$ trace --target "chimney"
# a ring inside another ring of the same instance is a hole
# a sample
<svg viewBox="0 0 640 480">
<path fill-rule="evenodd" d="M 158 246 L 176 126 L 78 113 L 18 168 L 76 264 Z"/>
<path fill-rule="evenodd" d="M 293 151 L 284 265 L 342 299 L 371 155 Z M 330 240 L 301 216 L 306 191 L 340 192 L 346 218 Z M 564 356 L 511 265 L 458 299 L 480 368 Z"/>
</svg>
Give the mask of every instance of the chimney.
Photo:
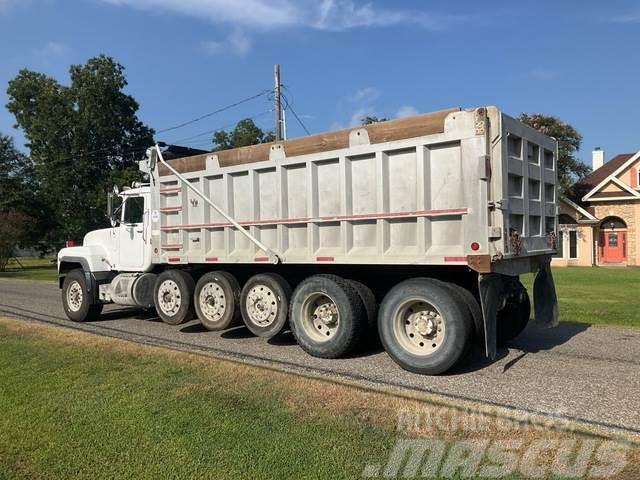
<svg viewBox="0 0 640 480">
<path fill-rule="evenodd" d="M 602 167 L 605 162 L 604 157 L 604 151 L 599 147 L 595 147 L 592 153 L 592 168 L 594 171 L 601 167 Z"/>
</svg>

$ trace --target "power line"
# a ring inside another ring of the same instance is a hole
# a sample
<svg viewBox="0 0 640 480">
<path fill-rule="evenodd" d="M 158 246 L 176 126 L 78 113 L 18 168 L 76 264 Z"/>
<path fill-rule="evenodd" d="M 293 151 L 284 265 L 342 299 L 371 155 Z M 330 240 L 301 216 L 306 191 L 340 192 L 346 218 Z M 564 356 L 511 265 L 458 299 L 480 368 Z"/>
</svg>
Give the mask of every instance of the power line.
<svg viewBox="0 0 640 480">
<path fill-rule="evenodd" d="M 214 115 L 225 111 L 250 101 L 272 92 L 272 90 L 264 90 L 259 93 L 218 109 L 193 119 L 174 126 L 159 130 L 155 133 L 163 133 L 185 127 L 186 126 L 197 122 L 210 117 Z"/>
<path fill-rule="evenodd" d="M 189 141 L 206 135 L 210 135 L 216 132 L 235 126 L 239 122 L 234 122 L 220 127 L 202 132 L 191 136 L 170 141 L 173 143 L 187 142 Z M 260 117 L 273 112 L 273 109 L 267 110 L 252 116 L 243 118 L 253 120 Z"/>
<path fill-rule="evenodd" d="M 306 126 L 302 121 L 293 108 L 293 100 L 290 102 L 288 98 L 283 94 L 282 95 L 285 100 L 285 110 L 290 109 L 296 119 L 302 128 L 303 128 L 307 135 L 311 135 L 310 131 L 308 130 Z M 282 85 L 284 89 L 291 94 L 292 94 L 291 90 L 285 85 Z"/>
<path fill-rule="evenodd" d="M 311 135 L 310 131 L 307 128 L 297 114 L 291 105 L 288 105 L 288 109 L 291 110 L 291 111 L 298 122 L 304 130 L 305 131 L 307 135 Z"/>
</svg>

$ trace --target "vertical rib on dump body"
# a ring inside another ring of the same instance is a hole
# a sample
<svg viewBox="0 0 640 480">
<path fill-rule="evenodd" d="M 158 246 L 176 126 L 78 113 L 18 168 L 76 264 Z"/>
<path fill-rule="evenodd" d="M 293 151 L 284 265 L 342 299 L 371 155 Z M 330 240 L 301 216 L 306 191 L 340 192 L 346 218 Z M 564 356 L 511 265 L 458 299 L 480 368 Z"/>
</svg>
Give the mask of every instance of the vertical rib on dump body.
<svg viewBox="0 0 640 480">
<path fill-rule="evenodd" d="M 191 184 L 270 249 L 284 263 L 314 263 L 428 265 L 469 265 L 482 272 L 505 260 L 552 254 L 555 248 L 557 169 L 557 142 L 490 107 L 469 110 L 447 110 L 372 125 L 294 139 L 277 144 L 266 144 L 172 160 L 168 163 L 188 179 Z M 261 250 L 162 165 L 158 164 L 159 185 L 152 189 L 152 239 L 155 263 L 258 263 L 270 260 L 269 252 Z M 518 270 L 531 271 L 525 264 Z"/>
</svg>

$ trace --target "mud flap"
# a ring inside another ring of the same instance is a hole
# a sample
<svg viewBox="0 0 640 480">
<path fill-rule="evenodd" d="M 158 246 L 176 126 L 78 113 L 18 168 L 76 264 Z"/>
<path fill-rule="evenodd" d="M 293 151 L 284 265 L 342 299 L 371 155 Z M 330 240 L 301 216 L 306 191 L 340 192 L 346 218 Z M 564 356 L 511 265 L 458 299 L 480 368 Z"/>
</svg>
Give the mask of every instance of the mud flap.
<svg viewBox="0 0 640 480">
<path fill-rule="evenodd" d="M 549 262 L 544 262 L 541 266 L 536 275 L 533 288 L 534 304 L 534 317 L 536 323 L 544 327 L 548 328 L 557 326 L 559 322 L 559 311 L 556 292 Z"/>
<path fill-rule="evenodd" d="M 497 314 L 504 300 L 503 295 L 503 282 L 502 275 L 493 273 L 479 275 L 479 291 L 483 316 L 486 356 L 493 360 L 496 356 L 497 345 Z"/>
</svg>

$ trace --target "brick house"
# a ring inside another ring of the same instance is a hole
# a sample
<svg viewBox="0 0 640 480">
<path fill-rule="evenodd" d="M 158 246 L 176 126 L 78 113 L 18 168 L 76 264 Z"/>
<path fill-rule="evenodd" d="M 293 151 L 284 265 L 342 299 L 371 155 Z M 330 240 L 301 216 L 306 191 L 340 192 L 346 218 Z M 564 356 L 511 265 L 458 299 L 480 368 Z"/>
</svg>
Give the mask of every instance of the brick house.
<svg viewBox="0 0 640 480">
<path fill-rule="evenodd" d="M 580 205 L 566 198 L 560 198 L 559 217 L 559 252 L 553 262 L 554 265 L 640 265 L 640 178 L 640 153 L 620 154 L 605 162 L 603 150 L 597 149 L 593 151 L 593 172 L 574 186 L 574 190 L 579 197 Z"/>
</svg>

